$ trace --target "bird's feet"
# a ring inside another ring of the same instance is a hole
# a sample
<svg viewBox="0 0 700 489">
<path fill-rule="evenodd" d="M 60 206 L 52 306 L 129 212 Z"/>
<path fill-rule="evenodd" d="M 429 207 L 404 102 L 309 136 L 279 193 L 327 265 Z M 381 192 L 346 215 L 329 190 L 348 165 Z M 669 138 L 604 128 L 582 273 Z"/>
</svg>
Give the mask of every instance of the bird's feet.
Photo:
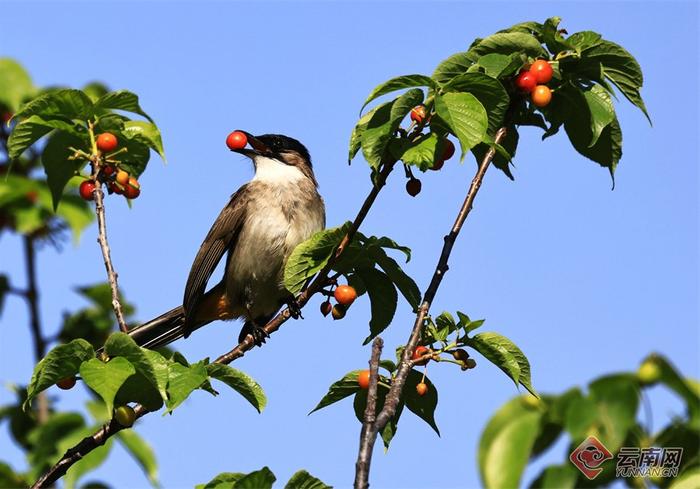
<svg viewBox="0 0 700 489">
<path fill-rule="evenodd" d="M 295 297 L 290 299 L 286 301 L 290 312 L 290 316 L 294 319 L 304 319 L 301 312 L 301 308 Z"/>
<path fill-rule="evenodd" d="M 247 335 L 251 335 L 255 346 L 261 346 L 266 342 L 266 338 L 270 336 L 263 327 L 259 326 L 253 322 L 247 321 L 242 328 L 238 340 L 239 344 L 243 342 Z"/>
</svg>

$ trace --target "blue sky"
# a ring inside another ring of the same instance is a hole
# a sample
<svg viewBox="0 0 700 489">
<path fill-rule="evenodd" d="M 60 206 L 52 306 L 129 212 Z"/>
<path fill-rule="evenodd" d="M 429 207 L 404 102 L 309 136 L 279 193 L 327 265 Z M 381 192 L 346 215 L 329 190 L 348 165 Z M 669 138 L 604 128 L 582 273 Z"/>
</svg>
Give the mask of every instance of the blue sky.
<svg viewBox="0 0 700 489">
<path fill-rule="evenodd" d="M 142 181 L 142 194 L 131 210 L 119 199 L 109 199 L 108 223 L 115 264 L 128 299 L 138 305 L 138 318 L 146 320 L 179 303 L 193 254 L 230 193 L 252 176 L 250 163 L 226 150 L 223 140 L 232 129 L 289 134 L 304 142 L 312 154 L 331 226 L 354 216 L 369 187 L 368 170 L 361 158 L 346 166 L 347 141 L 363 100 L 375 85 L 397 74 L 430 73 L 437 63 L 473 40 L 515 23 L 559 15 L 567 31 L 593 30 L 629 49 L 645 71 L 643 95 L 655 126 L 621 97 L 618 112 L 624 136 L 624 152 L 613 192 L 607 172 L 576 153 L 562 134 L 541 143 L 539 131 L 522 129 L 513 182 L 491 170 L 456 247 L 433 310 L 462 310 L 515 341 L 531 359 L 534 385 L 540 392 L 558 392 L 607 372 L 634 369 L 647 353 L 659 350 L 690 376 L 700 376 L 698 325 L 698 8 L 696 3 L 367 2 L 363 3 L 58 3 L 1 3 L 0 56 L 12 56 L 25 65 L 38 85 L 81 85 L 94 79 L 135 91 L 162 131 L 169 163 L 165 167 L 154 157 Z M 258 379 L 269 397 L 269 407 L 261 416 L 230 392 L 216 399 L 203 392 L 195 395 L 171 417 L 147 416 L 136 427 L 156 448 L 164 487 L 190 487 L 224 471 L 251 471 L 268 464 L 282 482 L 301 467 L 338 488 L 352 484 L 359 431 L 349 400 L 307 417 L 330 383 L 367 362 L 370 348 L 360 346 L 367 333 L 369 303 L 361 299 L 342 322 L 325 321 L 316 311 L 320 298 L 310 304 L 304 321 L 290 322 L 264 346 L 234 364 Z M 497 368 L 480 361 L 478 368 L 465 374 L 443 366 L 431 366 L 429 374 L 441 391 L 436 418 L 443 435 L 438 439 L 427 425 L 406 413 L 388 455 L 376 451 L 372 475 L 373 487 L 477 487 L 476 446 L 481 429 L 495 409 L 518 392 Z M 434 268 L 444 235 L 454 218 L 475 167 L 470 158 L 463 166 L 451 160 L 441 172 L 424 175 L 420 198 L 406 196 L 401 172 L 395 171 L 362 230 L 367 234 L 386 235 L 412 248 L 414 259 L 405 267 L 423 290 Z M 94 228 L 90 228 L 77 248 L 67 245 L 60 255 L 48 248 L 40 255 L 41 313 L 47 332 L 56 332 L 62 312 L 84 305 L 71 288 L 105 279 Z M 25 304 L 11 299 L 0 321 L 0 382 L 27 382 L 33 367 Z M 233 346 L 239 325 L 219 322 L 177 345 L 191 359 L 214 357 Z M 147 481 L 122 452 L 116 452 L 95 475 L 116 487 L 143 487 Z M 20 241 L 5 234 L 0 240 L 0 271 L 23 281 Z M 385 336 L 388 353 L 405 341 L 413 321 L 405 302 Z M 652 392 L 657 427 L 681 408 L 676 400 L 659 389 Z M 5 427 L 1 430 L 2 457 L 22 467 L 22 453 L 8 445 Z M 76 388 L 61 398 L 61 408 L 77 408 L 87 398 Z M 560 444 L 545 459 L 563 462 L 566 448 Z"/>
</svg>

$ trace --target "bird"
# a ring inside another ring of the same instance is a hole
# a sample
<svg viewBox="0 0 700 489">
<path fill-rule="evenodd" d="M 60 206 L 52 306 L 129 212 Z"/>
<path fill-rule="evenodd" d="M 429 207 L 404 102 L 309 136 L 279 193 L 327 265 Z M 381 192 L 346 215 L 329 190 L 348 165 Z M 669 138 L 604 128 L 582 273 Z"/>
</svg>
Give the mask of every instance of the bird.
<svg viewBox="0 0 700 489">
<path fill-rule="evenodd" d="M 256 345 L 264 344 L 267 334 L 262 327 L 287 303 L 294 316 L 298 314 L 295 298 L 283 285 L 284 265 L 295 247 L 325 227 L 325 204 L 319 192 L 309 152 L 301 142 L 288 136 L 273 134 L 255 136 L 240 130 L 247 137 L 247 144 L 243 148 L 231 150 L 247 157 L 252 161 L 255 172 L 253 178 L 234 193 L 214 222 L 196 254 L 187 279 L 182 304 L 127 332 L 140 347 L 157 349 L 183 337 L 187 337 L 198 328 L 217 320 L 244 319 L 244 324 L 239 335 L 239 344 L 250 333 Z M 226 259 L 223 277 L 218 283 L 208 288 L 211 276 L 226 254 Z"/>
</svg>

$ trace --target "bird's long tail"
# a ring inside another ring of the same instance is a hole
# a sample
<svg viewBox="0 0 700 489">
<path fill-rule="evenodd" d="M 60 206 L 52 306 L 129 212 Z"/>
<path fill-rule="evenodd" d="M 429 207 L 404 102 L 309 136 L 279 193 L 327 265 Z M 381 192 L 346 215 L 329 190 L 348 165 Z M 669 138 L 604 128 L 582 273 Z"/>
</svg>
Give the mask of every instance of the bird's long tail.
<svg viewBox="0 0 700 489">
<path fill-rule="evenodd" d="M 135 341 L 141 347 L 152 349 L 156 349 L 164 346 L 184 336 L 185 317 L 183 307 L 179 306 L 127 332 Z M 205 324 L 207 323 L 198 324 L 195 329 Z"/>
</svg>

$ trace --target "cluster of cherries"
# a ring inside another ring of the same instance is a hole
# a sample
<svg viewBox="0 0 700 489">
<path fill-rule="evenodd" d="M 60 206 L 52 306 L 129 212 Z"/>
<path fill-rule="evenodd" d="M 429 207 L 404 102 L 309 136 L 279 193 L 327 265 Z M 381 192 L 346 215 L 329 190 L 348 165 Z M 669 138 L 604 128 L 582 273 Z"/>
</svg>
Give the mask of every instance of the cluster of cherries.
<svg viewBox="0 0 700 489">
<path fill-rule="evenodd" d="M 128 405 L 118 406 L 114 411 L 114 418 L 118 424 L 126 428 L 133 426 L 136 418 L 136 414 L 133 408 Z M 66 377 L 56 382 L 57 387 L 63 390 L 70 390 L 76 385 L 77 379 L 76 377 Z"/>
<path fill-rule="evenodd" d="M 331 304 L 330 300 L 327 300 L 321 304 L 320 309 L 323 316 L 326 316 L 330 313 L 335 321 L 344 318 L 348 309 L 357 298 L 357 292 L 352 286 L 346 285 L 339 285 L 334 289 L 333 296 L 337 302 L 336 306 Z"/>
<path fill-rule="evenodd" d="M 521 71 L 514 80 L 516 86 L 522 93 L 529 93 L 533 104 L 538 107 L 544 107 L 548 105 L 552 98 L 552 90 L 546 85 L 552 78 L 553 74 L 553 70 L 549 62 L 545 60 L 536 60 L 529 68 Z"/>
<path fill-rule="evenodd" d="M 140 185 L 137 179 L 127 172 L 109 164 L 106 164 L 100 168 L 100 172 L 97 177 L 97 181 L 106 184 L 110 194 L 114 193 L 119 195 L 123 195 L 128 199 L 136 199 L 140 194 Z M 98 150 L 103 153 L 110 153 L 116 150 L 118 146 L 118 141 L 115 135 L 107 132 L 98 135 L 96 139 L 96 145 Z M 91 178 L 82 182 L 79 188 L 79 193 L 82 198 L 89 201 L 94 200 L 94 195 L 97 185 L 96 181 Z"/>
<path fill-rule="evenodd" d="M 426 346 L 421 345 L 416 347 L 411 357 L 415 366 L 425 366 L 431 359 L 434 351 Z M 469 356 L 468 352 L 463 349 L 455 349 L 450 352 L 460 365 L 462 370 L 472 369 L 476 367 L 476 361 Z M 358 375 L 358 383 L 361 389 L 368 389 L 370 381 L 370 370 L 361 370 Z M 419 396 L 423 396 L 429 391 L 429 386 L 424 382 L 425 375 L 421 382 L 416 385 L 416 391 Z"/>
<path fill-rule="evenodd" d="M 455 154 L 455 147 L 451 140 L 444 138 L 444 147 L 442 156 L 434 162 L 430 169 L 434 171 L 440 170 L 443 166 L 446 160 L 448 160 Z M 425 105 L 421 104 L 410 110 L 410 119 L 415 124 L 420 124 L 427 119 L 429 123 L 430 118 Z M 409 172 L 408 174 L 409 178 L 406 184 L 406 190 L 408 194 L 414 197 L 420 193 L 422 186 L 421 181 L 415 177 Z"/>
</svg>

